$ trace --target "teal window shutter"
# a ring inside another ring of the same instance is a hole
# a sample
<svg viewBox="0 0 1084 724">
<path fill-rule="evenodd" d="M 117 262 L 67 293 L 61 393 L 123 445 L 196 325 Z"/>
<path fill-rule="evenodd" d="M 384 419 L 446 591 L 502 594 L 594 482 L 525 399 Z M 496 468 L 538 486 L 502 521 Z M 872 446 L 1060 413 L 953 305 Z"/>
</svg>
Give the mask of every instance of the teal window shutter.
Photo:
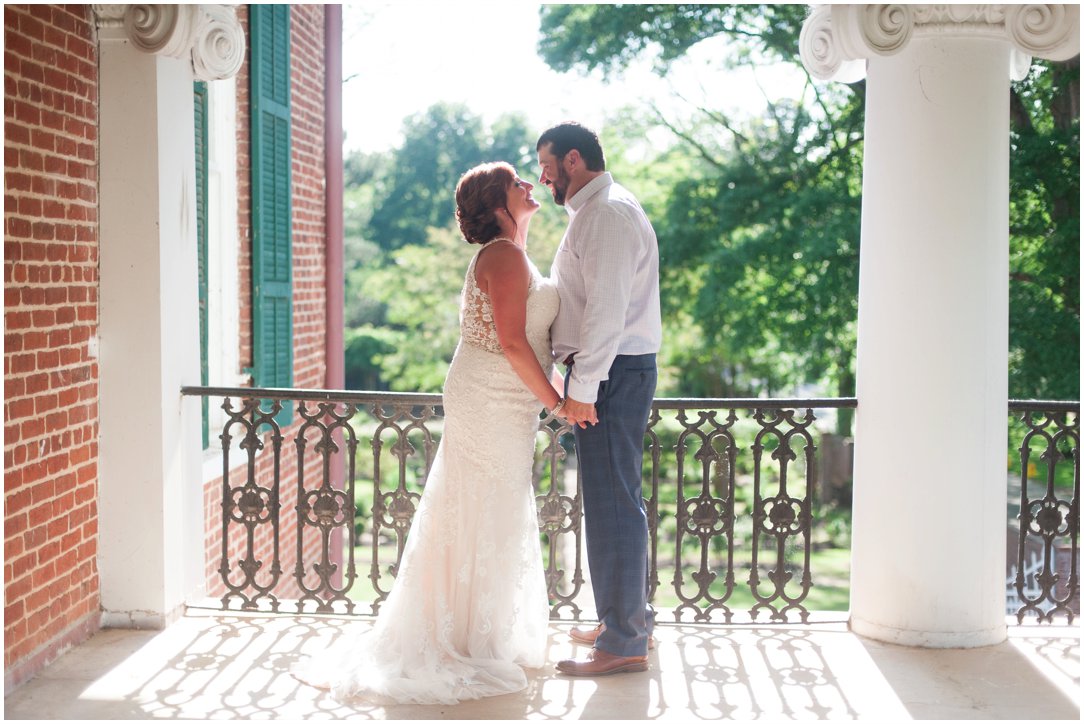
<svg viewBox="0 0 1084 724">
<path fill-rule="evenodd" d="M 196 81 L 193 88 L 194 96 L 195 163 L 198 266 L 198 295 L 200 350 L 200 385 L 207 386 L 209 382 L 208 345 L 208 181 L 208 96 L 206 83 Z M 207 397 L 201 397 L 202 417 L 202 445 L 204 449 L 209 448 L 209 401 Z"/>
<path fill-rule="evenodd" d="M 251 82 L 251 163 L 253 258 L 253 359 L 256 387 L 288 388 L 292 386 L 293 357 L 292 320 L 292 232 L 291 171 L 290 58 L 289 5 L 249 5 L 251 44 L 250 68 Z M 292 421 L 292 406 L 285 406 L 276 420 L 282 427 Z"/>
</svg>

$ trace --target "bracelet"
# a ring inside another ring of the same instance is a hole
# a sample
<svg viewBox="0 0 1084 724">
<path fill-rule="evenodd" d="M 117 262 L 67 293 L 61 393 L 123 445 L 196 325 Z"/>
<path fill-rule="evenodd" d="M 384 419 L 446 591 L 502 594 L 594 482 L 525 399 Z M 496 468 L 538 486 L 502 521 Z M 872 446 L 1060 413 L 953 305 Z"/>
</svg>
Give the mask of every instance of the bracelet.
<svg viewBox="0 0 1084 724">
<path fill-rule="evenodd" d="M 565 404 L 565 399 L 559 399 L 559 402 L 550 410 L 545 407 L 547 414 L 540 424 L 544 426 L 555 420 L 558 420 L 563 423 L 563 420 L 558 419 L 558 414 Z"/>
</svg>

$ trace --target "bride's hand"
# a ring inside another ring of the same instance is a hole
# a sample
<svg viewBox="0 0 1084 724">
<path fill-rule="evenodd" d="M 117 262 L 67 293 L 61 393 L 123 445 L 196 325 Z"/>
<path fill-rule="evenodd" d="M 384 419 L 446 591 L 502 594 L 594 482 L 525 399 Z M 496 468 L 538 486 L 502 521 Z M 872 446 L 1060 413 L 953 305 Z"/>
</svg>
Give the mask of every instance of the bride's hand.
<svg viewBox="0 0 1084 724">
<path fill-rule="evenodd" d="M 571 425 L 577 425 L 583 429 L 589 424 L 593 425 L 598 423 L 597 415 L 594 404 L 581 402 L 570 397 L 566 397 L 561 413 L 565 415 L 567 422 Z"/>
</svg>

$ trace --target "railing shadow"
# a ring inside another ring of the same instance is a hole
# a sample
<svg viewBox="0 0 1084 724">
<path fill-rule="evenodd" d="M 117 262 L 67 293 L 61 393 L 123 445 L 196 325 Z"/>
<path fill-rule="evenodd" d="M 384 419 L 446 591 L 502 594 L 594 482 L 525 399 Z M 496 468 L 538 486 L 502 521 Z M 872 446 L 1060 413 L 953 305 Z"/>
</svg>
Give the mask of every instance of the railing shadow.
<svg viewBox="0 0 1084 724">
<path fill-rule="evenodd" d="M 111 719 L 625 719 L 746 719 L 769 720 L 834 719 L 1078 718 L 1079 706 L 1071 694 L 1079 684 L 1079 632 L 1064 628 L 1023 633 L 1000 645 L 978 649 L 932 650 L 896 646 L 859 639 L 839 623 L 758 626 L 668 625 L 656 627 L 656 648 L 651 654 L 649 672 L 594 678 L 565 677 L 554 670 L 555 661 L 583 651 L 567 638 L 568 622 L 552 622 L 545 666 L 529 671 L 526 691 L 447 706 L 383 705 L 360 697 L 344 703 L 291 677 L 290 670 L 297 661 L 326 647 L 349 628 L 371 626 L 372 618 L 244 614 L 190 615 L 161 633 L 106 631 L 67 655 L 5 700 L 5 715 L 12 718 Z"/>
<path fill-rule="evenodd" d="M 1079 666 L 1075 676 L 1065 674 L 1073 659 L 1079 662 L 1079 632 L 1043 636 L 1041 646 L 1033 639 L 1023 645 L 1015 637 L 996 645 L 965 649 L 931 649 L 908 647 L 860 639 L 875 671 L 891 688 L 905 709 L 907 719 L 1010 719 L 1025 720 L 1068 719 L 1079 720 L 1081 712 L 1079 697 Z M 1062 677 L 1075 679 L 1076 687 L 1069 687 Z"/>
</svg>

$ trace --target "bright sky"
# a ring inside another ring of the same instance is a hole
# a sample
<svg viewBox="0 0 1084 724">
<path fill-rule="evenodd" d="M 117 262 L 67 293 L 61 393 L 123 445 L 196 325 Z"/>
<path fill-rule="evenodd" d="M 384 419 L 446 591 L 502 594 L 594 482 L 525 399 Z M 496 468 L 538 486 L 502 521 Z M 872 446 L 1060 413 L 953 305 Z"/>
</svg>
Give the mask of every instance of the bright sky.
<svg viewBox="0 0 1084 724">
<path fill-rule="evenodd" d="M 398 146 L 403 119 L 439 101 L 462 102 L 490 123 L 503 112 L 522 111 L 540 131 L 552 123 L 575 118 L 601 132 L 608 114 L 625 105 L 654 101 L 669 114 L 679 114 L 691 107 L 673 98 L 675 89 L 689 100 L 733 113 L 759 113 L 765 102 L 758 83 L 774 97 L 800 94 L 805 77 L 790 65 L 757 68 L 755 76 L 749 70 L 721 72 L 719 38 L 701 43 L 663 80 L 652 74 L 646 63 L 629 70 L 619 79 L 584 78 L 577 73 L 557 74 L 538 57 L 539 4 L 522 0 L 369 0 L 344 6 L 343 56 L 343 112 L 346 150 L 380 151 Z"/>
</svg>

